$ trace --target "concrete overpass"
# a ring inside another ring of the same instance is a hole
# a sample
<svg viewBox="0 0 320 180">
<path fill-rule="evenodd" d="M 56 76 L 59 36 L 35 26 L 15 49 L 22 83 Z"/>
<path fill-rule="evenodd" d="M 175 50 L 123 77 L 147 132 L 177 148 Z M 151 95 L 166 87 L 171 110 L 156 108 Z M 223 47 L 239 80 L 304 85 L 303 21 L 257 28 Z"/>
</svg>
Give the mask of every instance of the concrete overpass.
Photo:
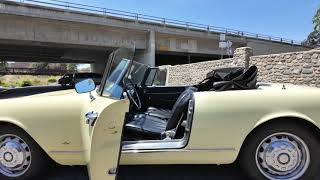
<svg viewBox="0 0 320 180">
<path fill-rule="evenodd" d="M 49 0 L 45 2 L 32 0 L 22 0 L 24 3 L 12 1 L 6 1 L 0 0 L 0 58 L 5 60 L 24 61 L 66 62 L 91 63 L 95 71 L 101 72 L 104 67 L 107 56 L 114 49 L 120 47 L 131 47 L 135 46 L 137 50 L 136 56 L 136 60 L 147 64 L 154 65 L 185 63 L 211 59 L 219 59 L 221 52 L 218 46 L 219 37 L 222 32 L 227 35 L 227 39 L 232 41 L 234 49 L 240 47 L 247 46 L 252 47 L 255 55 L 306 50 L 307 47 L 302 46 L 300 42 L 279 38 L 210 26 L 199 24 L 132 13 L 55 0 Z"/>
</svg>

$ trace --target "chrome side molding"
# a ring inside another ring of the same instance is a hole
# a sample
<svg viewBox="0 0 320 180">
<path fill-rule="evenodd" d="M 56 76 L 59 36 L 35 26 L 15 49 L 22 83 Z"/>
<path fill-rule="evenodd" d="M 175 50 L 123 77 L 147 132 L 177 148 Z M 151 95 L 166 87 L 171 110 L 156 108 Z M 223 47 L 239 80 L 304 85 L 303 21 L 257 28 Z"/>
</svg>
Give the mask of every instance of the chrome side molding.
<svg viewBox="0 0 320 180">
<path fill-rule="evenodd" d="M 85 118 L 86 116 L 86 123 L 90 125 L 90 126 L 94 126 L 95 123 L 97 119 L 98 115 L 99 114 L 93 111 L 91 112 L 86 113 Z"/>
</svg>

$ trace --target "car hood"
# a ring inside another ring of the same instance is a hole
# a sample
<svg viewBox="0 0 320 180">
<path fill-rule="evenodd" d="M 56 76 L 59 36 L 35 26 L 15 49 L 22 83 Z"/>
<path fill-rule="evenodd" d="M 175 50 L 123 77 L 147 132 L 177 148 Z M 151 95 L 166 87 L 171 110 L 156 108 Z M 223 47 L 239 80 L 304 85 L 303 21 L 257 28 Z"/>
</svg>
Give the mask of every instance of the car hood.
<svg viewBox="0 0 320 180">
<path fill-rule="evenodd" d="M 8 89 L 0 91 L 0 99 L 5 99 L 14 98 L 31 96 L 36 95 L 46 95 L 49 93 L 53 95 L 55 94 L 60 95 L 58 94 L 63 94 L 67 92 L 71 93 L 73 89 L 70 87 L 52 86 L 36 86 L 32 87 L 16 88 L 14 88 Z M 72 90 L 71 91 L 67 91 L 70 90 Z M 50 93 L 51 92 L 53 93 Z"/>
<path fill-rule="evenodd" d="M 61 96 L 72 95 L 76 95 L 79 93 L 75 93 L 77 92 L 73 89 L 68 89 L 70 90 L 63 90 L 51 92 L 39 94 L 28 96 L 26 97 L 33 98 L 41 97 L 52 96 Z"/>
</svg>

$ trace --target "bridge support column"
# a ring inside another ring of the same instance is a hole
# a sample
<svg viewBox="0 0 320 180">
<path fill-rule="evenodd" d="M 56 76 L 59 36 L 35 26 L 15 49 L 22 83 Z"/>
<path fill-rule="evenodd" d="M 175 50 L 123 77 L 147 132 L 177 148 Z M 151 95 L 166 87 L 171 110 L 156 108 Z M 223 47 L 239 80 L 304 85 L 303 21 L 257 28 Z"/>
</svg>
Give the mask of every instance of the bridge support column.
<svg viewBox="0 0 320 180">
<path fill-rule="evenodd" d="M 149 32 L 149 36 L 147 44 L 147 49 L 145 50 L 140 51 L 136 51 L 134 60 L 151 66 L 155 66 L 155 34 L 154 30 L 152 30 Z"/>
<path fill-rule="evenodd" d="M 95 63 L 91 63 L 90 65 L 91 67 L 91 71 L 94 73 L 98 73 L 103 74 L 105 69 L 106 63 L 106 59 L 99 59 L 101 60 L 97 60 Z"/>
</svg>

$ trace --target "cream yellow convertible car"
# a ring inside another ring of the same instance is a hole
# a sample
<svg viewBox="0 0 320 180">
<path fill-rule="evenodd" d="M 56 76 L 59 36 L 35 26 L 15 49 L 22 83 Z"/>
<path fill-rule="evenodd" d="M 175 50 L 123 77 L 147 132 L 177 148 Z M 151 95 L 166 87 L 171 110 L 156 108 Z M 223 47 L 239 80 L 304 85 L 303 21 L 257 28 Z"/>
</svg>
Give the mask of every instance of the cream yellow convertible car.
<svg viewBox="0 0 320 180">
<path fill-rule="evenodd" d="M 207 88 L 210 78 L 198 85 L 186 87 L 155 86 L 153 82 L 158 70 L 126 59 L 116 60 L 111 58 L 110 63 L 107 65 L 101 85 L 97 89 L 91 79 L 79 82 L 74 89 L 0 100 L 0 180 L 35 179 L 53 162 L 64 165 L 87 165 L 91 180 L 107 180 L 116 179 L 118 165 L 179 164 L 224 164 L 239 163 L 249 177 L 255 180 L 266 179 L 276 180 L 289 179 L 313 179 L 320 169 L 319 157 L 320 153 L 320 90 L 315 88 L 273 84 L 261 84 L 254 88 L 242 89 L 237 87 L 236 80 L 210 84 L 216 87 L 229 87 L 229 90 Z"/>
</svg>

